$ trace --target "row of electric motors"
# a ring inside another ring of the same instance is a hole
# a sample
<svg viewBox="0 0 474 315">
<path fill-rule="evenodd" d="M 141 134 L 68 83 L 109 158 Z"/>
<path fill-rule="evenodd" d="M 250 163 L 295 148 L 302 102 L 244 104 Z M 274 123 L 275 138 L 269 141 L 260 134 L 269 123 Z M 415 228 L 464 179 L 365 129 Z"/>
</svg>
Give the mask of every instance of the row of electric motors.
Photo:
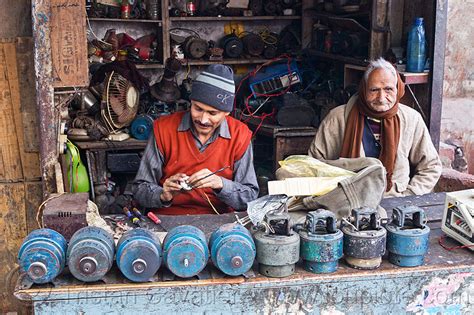
<svg viewBox="0 0 474 315">
<path fill-rule="evenodd" d="M 329 273 L 337 270 L 339 260 L 344 254 L 347 265 L 359 269 L 374 269 L 379 267 L 386 248 L 389 252 L 389 262 L 401 266 L 417 266 L 422 264 L 428 248 L 430 230 L 423 210 L 415 206 L 394 208 L 391 222 L 385 228 L 380 225 L 380 218 L 375 210 L 367 208 L 353 209 L 351 220 L 346 222 L 340 230 L 336 228 L 336 218 L 332 212 L 320 209 L 308 213 L 304 224 L 292 226 L 288 213 L 266 215 L 265 230 L 260 230 L 251 235 L 247 229 L 236 223 L 225 224 L 213 232 L 208 243 L 203 232 L 196 227 L 185 225 L 171 229 L 166 236 L 162 246 L 155 234 L 146 229 L 138 228 L 126 232 L 115 245 L 113 238 L 109 233 L 98 227 L 85 227 L 75 233 L 68 244 L 62 235 L 50 229 L 38 229 L 29 234 L 21 246 L 18 257 L 21 268 L 34 283 L 48 283 L 62 272 L 66 264 L 74 277 L 86 283 L 101 280 L 113 265 L 114 255 L 118 267 L 126 278 L 135 282 L 150 281 L 163 263 L 176 277 L 187 278 L 198 275 L 206 266 L 210 256 L 214 265 L 225 274 L 232 276 L 242 275 L 250 270 L 256 257 L 259 264 L 259 273 L 271 277 L 285 277 L 295 273 L 295 265 L 302 257 L 305 270 L 315 273 Z"/>
</svg>

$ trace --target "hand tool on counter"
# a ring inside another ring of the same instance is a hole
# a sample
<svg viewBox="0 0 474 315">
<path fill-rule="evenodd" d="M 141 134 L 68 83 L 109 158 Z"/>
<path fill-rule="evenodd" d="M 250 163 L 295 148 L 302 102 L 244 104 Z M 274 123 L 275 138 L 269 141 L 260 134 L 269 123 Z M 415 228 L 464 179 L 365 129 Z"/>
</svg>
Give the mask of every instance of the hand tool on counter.
<svg viewBox="0 0 474 315">
<path fill-rule="evenodd" d="M 319 208 L 318 210 L 309 212 L 306 217 L 306 221 L 302 227 L 295 226 L 295 230 L 298 230 L 301 239 L 300 248 L 300 254 L 303 261 L 305 270 L 314 273 L 327 273 L 336 272 L 338 265 L 338 260 L 343 256 L 343 234 L 336 226 L 337 220 L 333 212 Z"/>
<path fill-rule="evenodd" d="M 343 240 L 343 250 L 347 264 L 351 267 L 358 269 L 375 269 L 380 266 L 386 247 L 386 230 L 381 225 L 381 220 L 376 210 L 368 207 L 363 207 L 351 210 L 350 222 L 346 221 L 341 229 L 344 235 Z"/>
<path fill-rule="evenodd" d="M 209 246 L 211 253 L 211 258 L 215 266 L 225 274 L 233 276 L 241 275 L 249 271 L 253 264 L 256 254 L 256 250 L 254 242 L 250 233 L 246 228 L 237 223 L 228 223 L 223 225 L 213 232 L 210 238 Z"/>
<path fill-rule="evenodd" d="M 139 227 L 140 227 L 140 219 L 134 216 L 130 210 L 126 207 L 123 207 L 123 211 L 124 213 L 133 224 Z"/>
<path fill-rule="evenodd" d="M 387 233 L 387 249 L 389 253 L 389 261 L 393 264 L 404 267 L 413 267 L 423 265 L 425 255 L 428 250 L 430 229 L 426 224 L 427 219 L 425 215 L 424 210 L 416 206 L 402 206 L 393 209 L 391 222 L 386 225 Z"/>
<path fill-rule="evenodd" d="M 135 207 L 133 207 L 132 210 L 133 213 L 135 217 L 136 217 L 141 221 L 146 221 L 145 218 L 139 210 Z"/>
<path fill-rule="evenodd" d="M 67 241 L 63 236 L 54 230 L 43 228 L 44 229 L 33 230 L 24 240 L 20 248 L 18 255 L 18 260 L 21 270 L 27 274 L 29 279 L 34 283 L 40 284 L 50 282 L 60 274 L 65 267 L 66 259 Z"/>
<path fill-rule="evenodd" d="M 150 280 L 158 270 L 161 264 L 162 254 L 161 243 L 158 237 L 151 231 L 141 228 L 135 228 L 135 229 L 125 232 L 118 242 L 117 246 L 116 259 L 117 265 L 125 277 L 130 280 L 136 282 L 145 282 Z"/>
<path fill-rule="evenodd" d="M 292 223 L 287 212 L 278 213 L 274 211 L 266 213 L 264 221 L 265 231 L 260 230 L 255 233 L 254 237 L 256 248 L 256 258 L 259 264 L 259 272 L 263 275 L 270 277 L 285 277 L 289 276 L 295 272 L 295 264 L 299 261 L 300 247 L 300 236 L 292 230 Z"/>
<path fill-rule="evenodd" d="M 101 280 L 110 269 L 113 264 L 115 248 L 115 244 L 112 235 L 100 227 L 88 226 L 77 231 L 71 238 L 67 252 L 67 264 L 72 275 L 77 279 L 86 282 L 92 282 Z"/>
<path fill-rule="evenodd" d="M 156 224 L 160 224 L 161 222 L 161 221 L 158 216 L 154 214 L 154 213 L 150 211 L 150 212 L 147 213 L 147 217 Z"/>
</svg>

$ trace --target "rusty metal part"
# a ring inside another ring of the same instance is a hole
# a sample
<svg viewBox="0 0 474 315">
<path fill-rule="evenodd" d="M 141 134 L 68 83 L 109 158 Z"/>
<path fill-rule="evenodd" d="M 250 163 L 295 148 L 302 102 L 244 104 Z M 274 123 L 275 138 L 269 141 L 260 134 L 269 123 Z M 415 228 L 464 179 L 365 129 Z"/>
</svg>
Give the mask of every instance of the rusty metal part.
<svg viewBox="0 0 474 315">
<path fill-rule="evenodd" d="M 86 214 L 88 206 L 88 201 L 89 197 L 88 193 L 72 193 L 61 195 L 46 202 L 43 209 L 43 223 L 44 227 L 49 228 L 58 232 L 64 236 L 68 241 L 75 232 L 84 227 L 87 226 Z"/>
</svg>

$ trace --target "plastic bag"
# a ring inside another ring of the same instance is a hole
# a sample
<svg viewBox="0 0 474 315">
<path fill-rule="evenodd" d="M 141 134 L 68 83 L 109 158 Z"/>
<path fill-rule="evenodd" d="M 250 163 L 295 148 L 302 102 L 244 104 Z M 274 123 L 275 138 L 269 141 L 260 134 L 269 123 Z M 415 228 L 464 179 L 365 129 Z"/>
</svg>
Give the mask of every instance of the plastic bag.
<svg viewBox="0 0 474 315">
<path fill-rule="evenodd" d="M 284 160 L 279 162 L 281 168 L 277 169 L 276 175 L 277 179 L 282 179 L 294 177 L 341 177 L 339 176 L 348 177 L 353 176 L 357 173 L 348 170 L 327 164 L 309 156 L 305 155 L 293 155 L 288 157 Z"/>
</svg>

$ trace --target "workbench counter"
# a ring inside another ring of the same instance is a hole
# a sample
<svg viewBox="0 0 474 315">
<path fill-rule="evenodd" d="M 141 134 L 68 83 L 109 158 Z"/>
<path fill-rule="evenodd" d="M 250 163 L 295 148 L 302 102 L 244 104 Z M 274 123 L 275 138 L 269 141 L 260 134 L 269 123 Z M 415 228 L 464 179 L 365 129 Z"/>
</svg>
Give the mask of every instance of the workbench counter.
<svg viewBox="0 0 474 315">
<path fill-rule="evenodd" d="M 207 279 L 168 281 L 168 275 L 160 271 L 156 282 L 142 283 L 131 283 L 123 278 L 118 270 L 111 270 L 105 282 L 84 284 L 67 275 L 59 277 L 54 286 L 37 286 L 27 289 L 21 288 L 22 282 L 18 282 L 14 295 L 21 300 L 33 300 L 35 314 L 89 314 L 186 313 L 257 313 L 261 314 L 278 313 L 318 313 L 359 314 L 437 313 L 466 314 L 474 312 L 474 256 L 470 250 L 462 249 L 447 251 L 437 243 L 442 234 L 438 212 L 444 195 L 431 195 L 423 198 L 415 197 L 390 200 L 385 206 L 390 209 L 390 204 L 422 204 L 429 215 L 431 228 L 430 247 L 423 266 L 411 268 L 402 268 L 390 264 L 385 257 L 381 266 L 378 270 L 364 271 L 349 268 L 340 260 L 338 272 L 331 274 L 314 274 L 304 271 L 299 265 L 295 274 L 289 277 L 278 279 L 265 277 L 258 274 L 254 265 L 254 275 L 249 277 L 224 277 L 210 265 L 207 269 Z M 455 244 L 448 239 L 446 243 L 450 245 Z"/>
</svg>

